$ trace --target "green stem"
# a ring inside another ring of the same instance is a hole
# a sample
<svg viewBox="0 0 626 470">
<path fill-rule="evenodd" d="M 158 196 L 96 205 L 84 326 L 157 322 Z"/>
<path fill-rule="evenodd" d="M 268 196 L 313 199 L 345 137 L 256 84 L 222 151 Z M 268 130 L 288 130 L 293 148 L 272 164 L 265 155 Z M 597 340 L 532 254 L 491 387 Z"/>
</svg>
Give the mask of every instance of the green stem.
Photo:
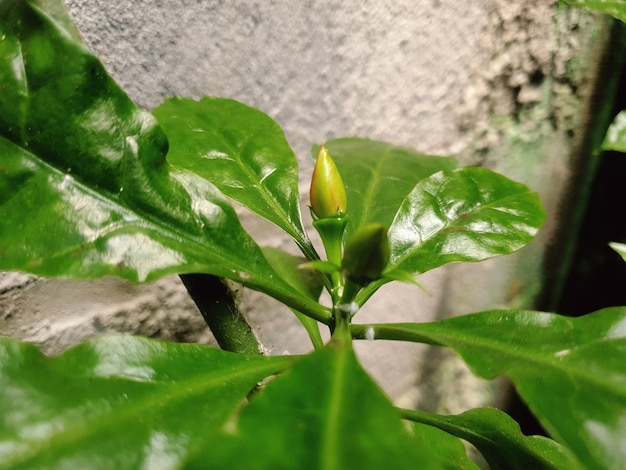
<svg viewBox="0 0 626 470">
<path fill-rule="evenodd" d="M 259 343 L 251 328 L 239 310 L 232 292 L 222 279 L 208 274 L 182 274 L 180 278 L 200 311 L 205 321 L 211 330 L 221 348 L 228 351 L 249 355 L 260 356 Z"/>
<path fill-rule="evenodd" d="M 347 341 L 351 343 L 352 339 L 350 331 L 350 327 L 351 315 L 347 312 L 340 308 L 335 309 L 334 323 L 332 326 L 332 337 L 341 341 Z"/>
<path fill-rule="evenodd" d="M 348 219 L 345 215 L 344 216 L 320 219 L 313 220 L 313 225 L 320 235 L 326 253 L 327 261 L 341 267 L 343 251 L 343 235 Z M 331 274 L 332 288 L 329 290 L 334 304 L 337 303 L 343 289 L 343 285 L 344 281 L 343 276 L 340 272 L 334 272 Z"/>
<path fill-rule="evenodd" d="M 319 327 L 319 323 L 315 320 L 301 313 L 294 309 L 290 309 L 296 316 L 304 327 L 308 334 L 310 338 L 315 350 L 321 349 L 325 345 L 321 335 Z"/>
<path fill-rule="evenodd" d="M 382 340 L 386 340 L 405 341 L 440 346 L 446 346 L 437 341 L 431 336 L 427 334 L 421 334 L 414 330 L 402 329 L 400 324 L 352 324 L 350 328 L 353 339 Z"/>
</svg>

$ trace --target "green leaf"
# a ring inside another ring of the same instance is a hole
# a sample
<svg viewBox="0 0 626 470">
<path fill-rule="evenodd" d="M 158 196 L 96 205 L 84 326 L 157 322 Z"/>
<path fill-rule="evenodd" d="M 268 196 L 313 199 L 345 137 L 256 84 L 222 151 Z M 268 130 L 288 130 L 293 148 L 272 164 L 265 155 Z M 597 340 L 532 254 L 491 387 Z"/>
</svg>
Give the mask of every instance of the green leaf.
<svg viewBox="0 0 626 470">
<path fill-rule="evenodd" d="M 39 275 L 90 278 L 112 275 L 136 281 L 151 280 L 166 274 L 192 272 L 212 274 L 236 280 L 271 295 L 324 321 L 330 317 L 325 309 L 301 295 L 279 277 L 265 259 L 260 249 L 242 228 L 234 211 L 224 197 L 213 185 L 192 173 L 170 167 L 164 159 L 168 141 L 152 115 L 136 107 L 107 74 L 102 65 L 85 47 L 30 2 L 4 1 L 0 18 L 0 82 L 3 88 L 0 98 L 0 261 L 0 269 L 28 271 Z"/>
<path fill-rule="evenodd" d="M 353 326 L 355 336 L 360 337 L 413 341 L 448 346 L 457 351 L 477 375 L 487 379 L 503 374 L 513 381 L 519 393 L 552 436 L 567 447 L 588 468 L 620 468 L 626 460 L 624 441 L 626 434 L 626 420 L 623 413 L 626 405 L 626 306 L 601 310 L 582 317 L 572 318 L 546 313 L 523 311 L 491 311 L 458 317 L 432 323 L 385 325 L 365 325 Z"/>
<path fill-rule="evenodd" d="M 225 430 L 223 438 L 196 456 L 189 468 L 318 469 L 382 469 L 447 468 L 426 449 L 418 447 L 404 427 L 396 410 L 358 363 L 349 341 L 334 338 L 327 346 L 300 360 L 287 372 L 268 384 L 267 388 L 252 398 L 250 404 L 243 409 L 240 416 Z"/>
<path fill-rule="evenodd" d="M 263 250 L 266 257 L 283 279 L 285 279 L 304 296 L 308 296 L 313 300 L 317 301 L 320 297 L 324 284 L 320 273 L 314 270 L 302 268 L 303 263 L 307 262 L 306 258 L 293 256 L 280 249 L 269 247 L 264 247 Z M 317 348 L 322 347 L 324 343 L 320 331 L 318 322 L 312 318 L 302 314 L 298 310 L 292 309 L 293 312 L 305 328 L 313 344 Z"/>
<path fill-rule="evenodd" d="M 623 0 L 564 0 L 569 4 L 573 6 L 582 7 L 615 17 L 616 18 L 626 22 L 626 2 Z"/>
<path fill-rule="evenodd" d="M 479 450 L 488 463 L 492 470 L 525 470 L 529 469 L 538 470 L 567 470 L 582 469 L 579 463 L 571 457 L 570 453 L 563 447 L 551 439 L 541 436 L 525 436 L 521 431 L 518 423 L 505 413 L 495 408 L 477 408 L 457 415 L 441 415 L 411 410 L 403 410 L 404 417 L 417 422 L 431 425 L 469 442 Z"/>
<path fill-rule="evenodd" d="M 272 222 L 289 234 L 306 253 L 310 254 L 312 247 L 302 224 L 299 203 L 297 161 L 280 128 L 270 117 L 260 111 L 230 99 L 204 97 L 201 101 L 179 98 L 168 99 L 152 112 L 165 131 L 172 146 L 167 158 L 174 165 L 190 170 L 215 184 L 222 192 L 245 207 Z"/>
<path fill-rule="evenodd" d="M 388 227 L 402 201 L 419 181 L 438 171 L 453 169 L 458 165 L 453 157 L 430 156 L 384 142 L 360 138 L 341 138 L 326 142 L 325 145 L 338 168 L 345 185 L 348 199 L 348 223 L 344 236 L 345 240 L 362 225 L 370 223 L 379 223 Z M 316 146 L 312 149 L 315 157 L 320 147 Z"/>
<path fill-rule="evenodd" d="M 618 114 L 610 125 L 601 148 L 607 151 L 614 151 L 626 153 L 626 111 L 623 111 Z"/>
<path fill-rule="evenodd" d="M 250 270 L 263 270 L 264 260 L 260 251 L 239 225 L 236 215 L 218 191 L 189 174 L 170 170 L 164 159 L 167 143 L 163 134 L 150 114 L 137 108 L 108 76 L 99 61 L 80 44 L 67 37 L 52 20 L 26 2 L 5 2 L 0 31 L 10 49 L 0 59 L 0 82 L 9 84 L 7 94 L 0 95 L 0 108 L 8 111 L 0 114 L 0 247 L 2 268 L 23 270 L 50 276 L 94 277 L 116 275 L 133 280 L 145 281 L 165 274 L 193 269 L 241 279 Z"/>
<path fill-rule="evenodd" d="M 614 242 L 612 242 L 608 245 L 616 252 L 626 261 L 626 244 Z"/>
<path fill-rule="evenodd" d="M 480 469 L 477 465 L 468 458 L 465 447 L 461 440 L 450 434 L 434 427 L 425 425 L 420 423 L 411 423 L 410 429 L 413 435 L 416 447 L 420 449 L 428 449 L 428 453 L 432 454 L 438 458 L 444 464 L 444 468 L 455 469 L 455 470 Z"/>
<path fill-rule="evenodd" d="M 178 468 L 188 455 L 203 447 L 241 403 L 257 382 L 288 367 L 293 360 L 287 357 L 252 357 L 234 354 L 199 345 L 165 343 L 138 337 L 121 336 L 88 341 L 54 358 L 44 356 L 35 346 L 8 339 L 0 339 L 0 469 L 101 468 Z"/>
<path fill-rule="evenodd" d="M 439 172 L 419 182 L 402 203 L 389 230 L 391 256 L 386 270 L 392 277 L 394 272 L 401 271 L 419 274 L 451 262 L 468 261 L 479 261 L 498 255 L 508 254 L 523 247 L 533 239 L 545 216 L 537 195 L 525 186 L 484 168 L 467 167 L 449 171 Z"/>
</svg>

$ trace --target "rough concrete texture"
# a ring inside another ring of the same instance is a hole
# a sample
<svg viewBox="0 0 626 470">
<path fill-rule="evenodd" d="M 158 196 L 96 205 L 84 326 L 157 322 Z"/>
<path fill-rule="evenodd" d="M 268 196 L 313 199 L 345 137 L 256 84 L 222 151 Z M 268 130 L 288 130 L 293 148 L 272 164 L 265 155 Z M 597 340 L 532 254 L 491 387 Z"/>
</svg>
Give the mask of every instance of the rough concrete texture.
<svg viewBox="0 0 626 470">
<path fill-rule="evenodd" d="M 507 135 L 503 127 L 492 126 L 494 115 L 514 119 L 518 112 L 537 108 L 553 90 L 544 87 L 550 77 L 563 76 L 568 62 L 579 49 L 572 45 L 569 57 L 558 56 L 571 25 L 555 27 L 564 14 L 556 11 L 555 1 L 433 0 L 416 3 L 412 0 L 348 2 L 329 0 L 292 2 L 274 0 L 261 2 L 169 0 L 65 1 L 85 40 L 132 99 L 149 110 L 169 95 L 200 97 L 204 95 L 231 97 L 256 107 L 273 117 L 283 128 L 300 161 L 304 205 L 311 167 L 309 146 L 334 137 L 358 135 L 392 142 L 435 154 L 460 154 L 465 162 L 480 162 L 509 168 L 497 159 Z M 177 278 L 168 278 L 143 287 L 116 280 L 81 282 L 39 279 L 7 273 L 0 278 L 0 332 L 36 342 L 48 352 L 57 352 L 88 337 L 119 331 L 170 339 L 211 342 L 210 336 Z M 359 345 L 358 352 L 391 395 L 406 404 L 418 401 L 432 408 L 455 408 L 486 403 L 483 384 L 441 355 L 423 355 L 424 346 L 370 343 Z M 359 315 L 360 321 L 424 321 L 462 312 L 449 306 L 469 292 L 481 293 L 481 289 L 465 284 L 462 293 L 445 270 L 437 270 L 423 277 L 429 293 L 406 285 L 386 286 Z M 289 312 L 269 299 L 246 291 L 243 300 L 249 318 L 272 354 L 305 352 L 309 347 L 304 331 L 298 328 Z M 470 275 L 479 277 L 485 290 L 498 289 L 498 296 L 482 295 L 471 306 L 500 307 L 511 291 L 516 262 L 511 257 L 502 265 L 489 264 Z M 441 371 L 457 390 L 481 390 L 460 404 L 447 406 L 437 387 L 420 390 L 414 387 L 416 381 L 442 383 Z M 242 221 L 260 243 L 293 249 L 291 242 L 268 225 L 246 215 Z M 515 164 L 510 173 L 520 173 Z"/>
<path fill-rule="evenodd" d="M 554 239 L 563 206 L 567 205 L 567 188 L 580 156 L 577 148 L 584 132 L 585 108 L 597 72 L 594 68 L 603 46 L 598 18 L 581 10 L 558 7 L 557 2 L 497 0 L 487 17 L 486 35 L 481 36 L 480 48 L 486 53 L 474 63 L 470 74 L 472 79 L 457 110 L 458 124 L 466 143 L 460 156 L 462 161 L 489 167 L 527 185 L 539 194 L 548 216 L 537 238 L 519 254 L 497 258 L 476 264 L 458 264 L 447 267 L 441 286 L 441 300 L 438 313 L 439 318 L 495 308 L 531 308 L 541 290 L 547 269 L 545 255 Z M 418 359 L 419 382 L 429 385 L 417 390 L 419 407 L 434 411 L 454 413 L 489 401 L 498 402 L 502 388 L 497 382 L 487 384 L 476 379 L 456 357 L 445 349 L 432 349 Z"/>
</svg>

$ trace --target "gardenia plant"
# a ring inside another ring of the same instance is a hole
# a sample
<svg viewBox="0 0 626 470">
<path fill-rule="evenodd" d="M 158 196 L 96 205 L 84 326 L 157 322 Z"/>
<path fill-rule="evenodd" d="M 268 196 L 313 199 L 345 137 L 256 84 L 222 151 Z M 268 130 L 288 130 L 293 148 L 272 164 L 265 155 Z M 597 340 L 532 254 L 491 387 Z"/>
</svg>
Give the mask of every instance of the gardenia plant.
<svg viewBox="0 0 626 470">
<path fill-rule="evenodd" d="M 168 343 L 129 335 L 90 340 L 54 357 L 45 357 L 35 346 L 12 339 L 0 339 L 0 468 L 50 469 L 55 468 L 401 469 L 478 468 L 467 456 L 462 440 L 472 443 L 493 469 L 534 469 L 619 468 L 626 460 L 626 361 L 626 308 L 611 308 L 577 318 L 524 310 L 486 311 L 429 323 L 359 324 L 358 310 L 387 282 L 417 282 L 418 275 L 452 262 L 474 262 L 516 251 L 533 239 L 545 216 L 535 192 L 485 168 L 458 167 L 454 159 L 429 156 L 382 142 L 358 138 L 335 139 L 313 149 L 317 160 L 309 194 L 314 226 L 323 241 L 323 252 L 313 245 L 300 216 L 297 161 L 278 125 L 264 113 L 232 100 L 170 98 L 150 113 L 137 107 L 109 76 L 98 59 L 85 47 L 59 0 L 1 0 L 0 13 L 0 269 L 79 279 L 115 276 L 141 283 L 179 273 L 224 351 L 202 345 Z M 352 343 L 363 339 L 417 342 L 454 349 L 478 377 L 507 376 L 552 438 L 522 435 L 516 422 L 497 408 L 478 408 L 453 416 L 396 408 L 357 360 Z M 303 356 L 265 356 L 222 279 L 265 293 L 291 308 L 309 334 L 313 351 Z M 302 256 L 259 246 L 241 226 L 231 200 L 275 224 L 293 239 Z M 319 327 L 329 329 L 332 338 L 324 343 Z"/>
</svg>

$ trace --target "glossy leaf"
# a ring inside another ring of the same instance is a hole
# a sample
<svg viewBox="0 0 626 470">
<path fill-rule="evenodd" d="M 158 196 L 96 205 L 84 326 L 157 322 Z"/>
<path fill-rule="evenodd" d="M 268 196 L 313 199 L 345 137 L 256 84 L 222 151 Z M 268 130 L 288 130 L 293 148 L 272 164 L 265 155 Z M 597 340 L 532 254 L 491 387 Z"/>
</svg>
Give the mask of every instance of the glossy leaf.
<svg viewBox="0 0 626 470">
<path fill-rule="evenodd" d="M 574 6 L 583 7 L 609 15 L 626 22 L 626 3 L 622 0 L 566 0 L 566 2 Z"/>
<path fill-rule="evenodd" d="M 251 357 L 229 353 L 205 346 L 165 343 L 138 337 L 120 336 L 86 342 L 57 357 L 46 357 L 32 345 L 8 339 L 0 340 L 0 469 L 101 468 L 178 468 L 189 454 L 206 445 L 259 381 L 289 366 L 293 359 L 285 357 Z"/>
<path fill-rule="evenodd" d="M 418 447 L 403 426 L 398 414 L 389 401 L 360 366 L 348 341 L 335 338 L 324 348 L 300 360 L 293 368 L 270 383 L 262 393 L 257 394 L 225 431 L 223 437 L 194 458 L 190 468 L 317 469 L 382 469 L 449 468 L 424 448 Z"/>
<path fill-rule="evenodd" d="M 79 32 L 76 28 L 71 19 L 62 0 L 31 0 L 30 3 L 34 5 L 49 16 L 51 18 L 69 35 L 77 42 L 83 42 Z"/>
<path fill-rule="evenodd" d="M 348 213 L 349 219 L 345 234 L 346 240 L 359 227 L 368 223 L 380 223 L 386 226 L 390 225 L 394 215 L 403 200 L 410 192 L 418 181 L 436 172 L 455 168 L 457 164 L 455 158 L 424 155 L 413 150 L 378 141 L 361 138 L 342 138 L 329 141 L 324 144 L 335 162 L 346 186 L 348 201 Z M 319 147 L 313 149 L 314 156 L 318 155 Z"/>
<path fill-rule="evenodd" d="M 39 275 L 90 278 L 113 275 L 136 281 L 146 281 L 171 273 L 198 272 L 230 278 L 273 295 L 323 321 L 330 316 L 323 308 L 303 297 L 276 274 L 254 242 L 242 228 L 232 207 L 214 186 L 192 173 L 170 167 L 165 160 L 167 141 L 161 129 L 150 114 L 136 107 L 106 73 L 101 63 L 81 44 L 57 26 L 54 20 L 28 2 L 4 1 L 0 17 L 0 82 L 3 86 L 0 101 L 0 269 L 28 271 Z"/>
<path fill-rule="evenodd" d="M 168 159 L 174 165 L 190 170 L 215 184 L 224 194 L 283 229 L 308 253 L 312 248 L 302 225 L 299 204 L 298 181 L 298 171 L 296 159 L 279 126 L 268 116 L 260 111 L 230 99 L 204 97 L 199 101 L 181 98 L 171 98 L 152 111 L 165 131 L 171 145 Z"/>
<path fill-rule="evenodd" d="M 553 440 L 542 436 L 526 436 L 521 432 L 519 424 L 504 412 L 494 408 L 476 408 L 457 415 L 441 415 L 419 411 L 403 410 L 403 416 L 408 419 L 431 425 L 469 442 L 480 451 L 492 470 L 568 470 L 583 469 L 565 448 Z"/>
<path fill-rule="evenodd" d="M 389 230 L 389 239 L 391 247 L 391 255 L 387 270 L 391 277 L 396 272 L 422 273 L 451 262 L 468 261 L 479 261 L 498 255 L 508 254 L 524 246 L 533 239 L 545 216 L 537 195 L 525 186 L 484 168 L 466 167 L 450 171 L 440 172 L 420 181 L 402 203 Z"/>
<path fill-rule="evenodd" d="M 503 374 L 513 381 L 519 393 L 552 436 L 567 446 L 586 468 L 620 468 L 626 460 L 626 420 L 623 413 L 626 405 L 626 306 L 602 310 L 579 318 L 572 318 L 546 313 L 523 311 L 490 311 L 453 318 L 434 323 L 354 326 L 354 334 L 359 337 L 405 340 L 448 346 L 456 350 L 478 376 L 489 379 Z"/>
<path fill-rule="evenodd" d="M 609 127 L 602 146 L 603 150 L 614 151 L 626 153 L 626 111 L 621 111 L 615 118 Z"/>
</svg>

